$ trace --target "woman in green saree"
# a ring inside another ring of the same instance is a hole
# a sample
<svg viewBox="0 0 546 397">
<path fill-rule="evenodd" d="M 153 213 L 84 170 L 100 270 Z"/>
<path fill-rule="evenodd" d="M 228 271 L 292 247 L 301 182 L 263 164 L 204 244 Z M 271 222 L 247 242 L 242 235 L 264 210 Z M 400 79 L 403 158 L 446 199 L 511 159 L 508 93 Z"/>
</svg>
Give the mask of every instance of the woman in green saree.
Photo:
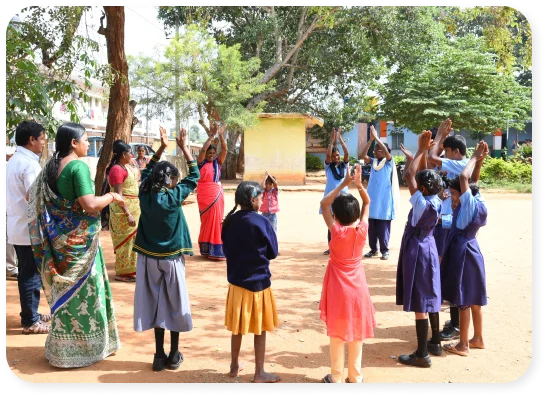
<svg viewBox="0 0 546 397">
<path fill-rule="evenodd" d="M 89 167 L 78 158 L 86 156 L 89 144 L 84 126 L 74 123 L 64 123 L 58 130 L 56 137 L 56 152 L 39 176 L 30 191 L 29 212 L 29 223 L 31 242 L 38 269 L 41 274 L 43 288 L 52 313 L 52 328 L 47 338 L 45 354 L 51 365 L 64 368 L 84 367 L 101 360 L 118 350 L 120 345 L 111 292 L 99 238 L 101 209 L 113 202 L 123 203 L 123 198 L 117 193 L 109 193 L 99 197 L 95 197 Z"/>
</svg>

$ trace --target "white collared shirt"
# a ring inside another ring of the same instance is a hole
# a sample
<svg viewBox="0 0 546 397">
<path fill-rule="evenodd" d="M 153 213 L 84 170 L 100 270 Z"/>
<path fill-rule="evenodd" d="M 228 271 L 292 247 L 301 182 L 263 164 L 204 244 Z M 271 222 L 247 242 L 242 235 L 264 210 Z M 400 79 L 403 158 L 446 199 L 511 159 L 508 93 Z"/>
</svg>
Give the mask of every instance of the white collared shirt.
<svg viewBox="0 0 546 397">
<path fill-rule="evenodd" d="M 39 163 L 39 156 L 24 147 L 17 146 L 17 150 L 7 164 L 6 171 L 7 187 L 6 191 L 7 225 L 8 243 L 15 245 L 31 245 L 30 241 L 28 223 L 28 202 L 25 196 L 41 171 L 41 167 Z"/>
</svg>

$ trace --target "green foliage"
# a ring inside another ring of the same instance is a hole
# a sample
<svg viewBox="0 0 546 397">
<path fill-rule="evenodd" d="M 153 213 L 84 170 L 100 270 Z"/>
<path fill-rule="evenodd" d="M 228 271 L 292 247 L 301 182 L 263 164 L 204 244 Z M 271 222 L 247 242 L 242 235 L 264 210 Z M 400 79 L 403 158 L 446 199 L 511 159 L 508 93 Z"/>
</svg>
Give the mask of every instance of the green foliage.
<svg viewBox="0 0 546 397">
<path fill-rule="evenodd" d="M 350 165 L 354 165 L 358 163 L 358 159 L 353 156 L 349 156 L 349 163 Z"/>
<path fill-rule="evenodd" d="M 394 121 L 397 126 L 404 126 L 416 132 L 438 125 L 440 121 L 448 117 L 452 118 L 454 130 L 466 129 L 490 134 L 511 119 L 515 128 L 522 129 L 531 116 L 531 88 L 519 85 L 512 74 L 499 74 L 496 70 L 494 56 L 486 51 L 483 39 L 466 36 L 446 43 L 440 51 L 433 52 L 418 65 L 401 68 L 391 75 L 387 84 L 380 90 L 385 102 L 382 106 L 384 117 Z"/>
<path fill-rule="evenodd" d="M 392 157 L 394 160 L 396 165 L 397 164 L 404 163 L 406 162 L 406 158 L 405 155 L 393 155 Z"/>
<path fill-rule="evenodd" d="M 191 24 L 184 33 L 174 38 L 166 49 L 162 60 L 155 60 L 144 56 L 129 59 L 131 85 L 140 88 L 141 99 L 147 93 L 146 99 L 143 103 L 148 104 L 158 112 L 161 107 L 173 107 L 178 103 L 182 104 L 183 116 L 187 117 L 193 113 L 199 114 L 201 125 L 206 128 L 205 119 L 212 120 L 212 115 L 216 112 L 229 129 L 243 129 L 255 123 L 257 114 L 263 110 L 263 102 L 250 111 L 244 105 L 251 97 L 264 91 L 269 86 L 261 83 L 262 76 L 259 72 L 260 61 L 256 57 L 245 61 L 241 57 L 238 45 L 232 46 L 218 45 L 212 36 L 203 29 Z"/>
<path fill-rule="evenodd" d="M 8 136 L 13 136 L 16 126 L 23 120 L 33 119 L 44 125 L 47 134 L 50 138 L 54 136 L 59 125 L 58 121 L 53 117 L 53 107 L 55 103 L 61 102 L 65 104 L 72 121 L 79 122 L 79 99 L 88 100 L 85 89 L 90 86 L 90 78 L 101 70 L 89 54 L 98 50 L 98 43 L 78 35 L 76 31 L 83 14 L 89 7 L 30 7 L 22 10 L 25 15 L 21 23 L 14 26 L 11 22 L 7 29 L 6 58 L 6 127 Z M 82 86 L 71 80 L 71 75 L 78 70 L 82 75 Z"/>
<path fill-rule="evenodd" d="M 483 164 L 480 175 L 480 183 L 489 184 L 498 184 L 503 182 L 531 184 L 532 182 L 532 166 L 531 164 L 515 161 L 508 162 L 498 158 L 492 158 L 488 157 Z"/>
<path fill-rule="evenodd" d="M 532 157 L 532 145 L 522 145 L 520 148 L 519 152 L 523 157 L 528 158 Z"/>
<path fill-rule="evenodd" d="M 317 157 L 309 154 L 306 154 L 306 169 L 309 170 L 319 170 L 323 169 L 323 163 L 320 158 Z"/>
</svg>

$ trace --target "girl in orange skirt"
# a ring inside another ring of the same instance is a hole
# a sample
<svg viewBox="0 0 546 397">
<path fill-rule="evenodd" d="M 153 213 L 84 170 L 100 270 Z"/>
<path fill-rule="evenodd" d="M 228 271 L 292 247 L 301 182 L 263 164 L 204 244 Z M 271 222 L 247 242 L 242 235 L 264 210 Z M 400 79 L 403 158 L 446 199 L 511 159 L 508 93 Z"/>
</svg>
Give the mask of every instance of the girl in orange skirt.
<svg viewBox="0 0 546 397">
<path fill-rule="evenodd" d="M 221 234 L 227 265 L 227 277 L 229 286 L 226 304 L 225 324 L 228 330 L 232 332 L 231 345 L 231 354 L 232 358 L 229 376 L 236 377 L 239 371 L 238 359 L 243 335 L 250 333 L 254 334 L 255 366 L 254 383 L 271 383 L 280 381 L 279 376 L 265 372 L 264 367 L 266 339 L 266 331 L 273 331 L 278 324 L 276 305 L 271 288 L 269 264 L 278 254 L 277 237 L 269 220 L 257 213 L 262 203 L 262 188 L 258 183 L 246 181 L 238 185 L 235 195 L 235 207 L 229 212 L 224 221 Z M 241 210 L 235 212 L 239 205 Z"/>
<path fill-rule="evenodd" d="M 319 306 L 321 319 L 326 323 L 330 344 L 331 373 L 324 376 L 323 383 L 342 383 L 344 368 L 344 344 L 348 342 L 348 376 L 345 381 L 349 383 L 362 383 L 361 365 L 363 339 L 374 337 L 373 330 L 376 326 L 374 315 L 375 311 L 370 296 L 362 263 L 362 255 L 367 236 L 370 199 L 361 182 L 361 166 L 357 164 L 353 181 L 363 202 L 361 211 L 358 200 L 350 194 L 339 192 L 351 183 L 352 178 L 348 171 L 341 184 L 323 198 L 321 202 L 322 214 L 332 237 L 330 244 L 330 259 L 325 273 L 321 298 Z"/>
</svg>

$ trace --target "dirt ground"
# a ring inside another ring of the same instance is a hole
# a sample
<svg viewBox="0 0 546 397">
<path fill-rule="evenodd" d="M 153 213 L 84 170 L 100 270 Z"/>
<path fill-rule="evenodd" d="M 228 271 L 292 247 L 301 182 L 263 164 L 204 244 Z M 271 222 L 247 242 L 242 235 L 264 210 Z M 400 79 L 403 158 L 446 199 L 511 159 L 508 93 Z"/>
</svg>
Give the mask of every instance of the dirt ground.
<svg viewBox="0 0 546 397">
<path fill-rule="evenodd" d="M 363 373 L 365 382 L 375 383 L 422 382 L 509 382 L 523 375 L 531 362 L 532 350 L 532 195 L 485 193 L 490 215 L 487 226 L 480 230 L 478 237 L 486 264 L 489 303 L 484 309 L 484 326 L 485 350 L 472 350 L 469 358 L 448 354 L 441 357 L 432 356 L 433 368 L 425 369 L 407 367 L 397 363 L 397 355 L 412 352 L 416 346 L 414 316 L 395 305 L 395 276 L 400 242 L 409 207 L 409 192 L 402 189 L 400 215 L 392 224 L 390 260 L 382 261 L 377 258 L 363 259 L 378 324 L 374 338 L 366 340 L 363 349 Z M 17 285 L 12 281 L 7 281 L 7 362 L 18 377 L 31 382 L 182 382 L 205 383 L 250 382 L 254 371 L 253 338 L 251 334 L 243 338 L 240 362 L 244 367 L 236 380 L 227 376 L 230 360 L 230 334 L 223 325 L 225 298 L 227 290 L 225 263 L 211 262 L 198 256 L 187 257 L 187 280 L 195 329 L 180 336 L 180 347 L 186 359 L 177 371 L 152 372 L 151 366 L 154 350 L 153 331 L 138 333 L 133 331 L 133 298 L 135 284 L 114 282 L 114 258 L 109 234 L 102 231 L 101 240 L 108 266 L 122 347 L 116 354 L 86 368 L 62 370 L 50 366 L 44 356 L 45 335 L 27 336 L 21 334 Z M 318 204 L 322 196 L 321 192 L 281 192 L 279 199 L 281 211 L 278 216 L 280 256 L 271 263 L 272 286 L 277 302 L 280 323 L 278 328 L 267 336 L 266 370 L 280 375 L 282 382 L 317 383 L 329 370 L 329 342 L 324 325 L 319 318 L 318 304 L 327 258 L 321 254 L 327 247 L 326 238 L 327 230 L 318 211 Z M 198 250 L 199 216 L 196 202 L 184 206 L 196 254 Z M 233 192 L 228 192 L 225 197 L 226 213 L 233 207 Z M 448 306 L 444 306 L 440 317 L 441 325 L 449 318 Z M 42 294 L 40 312 L 47 313 L 49 308 Z"/>
</svg>

